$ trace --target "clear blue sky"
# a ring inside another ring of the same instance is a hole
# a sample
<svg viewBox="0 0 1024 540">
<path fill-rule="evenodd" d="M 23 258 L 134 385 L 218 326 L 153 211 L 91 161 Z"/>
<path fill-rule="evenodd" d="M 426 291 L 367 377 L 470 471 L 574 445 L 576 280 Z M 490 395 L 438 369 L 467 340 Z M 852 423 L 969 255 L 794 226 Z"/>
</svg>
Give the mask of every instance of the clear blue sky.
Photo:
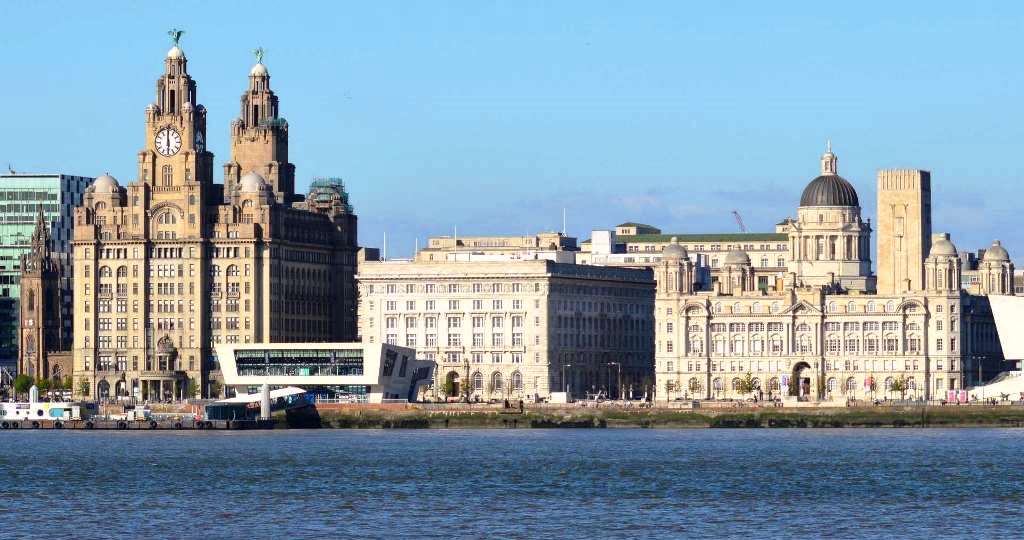
<svg viewBox="0 0 1024 540">
<path fill-rule="evenodd" d="M 841 173 L 857 187 L 866 218 L 875 215 L 875 174 L 879 168 L 923 168 L 933 171 L 934 229 L 951 232 L 959 249 L 977 249 L 1000 237 L 1016 257 L 1024 256 L 1019 222 L 1023 85 L 1021 41 L 1024 4 L 967 2 L 481 2 L 345 2 L 200 3 L 10 2 L 0 3 L 0 88 L 6 129 L 0 130 L 0 162 L 24 171 L 62 171 L 93 176 L 108 170 L 124 182 L 134 179 L 136 152 L 143 146 L 143 108 L 151 101 L 172 26 L 187 30 L 182 43 L 208 115 L 209 146 L 220 165 L 229 157 L 228 129 L 253 60 L 250 50 L 261 45 L 291 133 L 291 156 L 303 191 L 314 174 L 344 176 L 360 219 L 361 243 L 379 246 L 386 230 L 391 255 L 409 255 L 415 238 L 443 234 L 521 234 L 561 228 L 561 208 L 568 210 L 569 233 L 587 239 L 590 230 L 634 219 L 674 232 L 730 232 L 737 229 L 730 212 L 739 209 L 751 230 L 766 230 L 795 211 L 802 188 L 816 173 L 826 138 L 832 138 Z"/>
</svg>

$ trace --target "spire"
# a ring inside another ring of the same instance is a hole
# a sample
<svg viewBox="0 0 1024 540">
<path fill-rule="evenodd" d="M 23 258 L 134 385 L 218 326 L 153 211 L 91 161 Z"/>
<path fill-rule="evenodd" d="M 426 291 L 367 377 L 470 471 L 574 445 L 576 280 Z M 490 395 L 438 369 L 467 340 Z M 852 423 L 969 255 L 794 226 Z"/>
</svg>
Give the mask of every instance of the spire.
<svg viewBox="0 0 1024 540">
<path fill-rule="evenodd" d="M 32 236 L 32 245 L 31 249 L 32 253 L 38 256 L 42 259 L 49 256 L 50 244 L 51 237 L 50 234 L 50 225 L 43 211 L 42 205 L 39 205 L 38 208 L 35 226 Z"/>
<path fill-rule="evenodd" d="M 837 157 L 832 151 L 831 143 L 830 139 L 827 139 L 826 150 L 821 159 L 821 175 L 837 175 Z"/>
</svg>

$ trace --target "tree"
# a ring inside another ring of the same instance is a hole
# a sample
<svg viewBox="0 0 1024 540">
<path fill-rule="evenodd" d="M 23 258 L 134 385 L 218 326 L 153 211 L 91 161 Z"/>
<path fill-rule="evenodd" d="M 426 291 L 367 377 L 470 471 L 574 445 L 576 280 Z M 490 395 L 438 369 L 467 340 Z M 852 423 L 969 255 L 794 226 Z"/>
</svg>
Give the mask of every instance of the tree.
<svg viewBox="0 0 1024 540">
<path fill-rule="evenodd" d="M 741 395 L 751 394 L 758 389 L 758 383 L 754 379 L 751 373 L 747 372 L 740 380 L 736 388 L 737 392 Z"/>
<path fill-rule="evenodd" d="M 869 374 L 869 375 L 866 381 L 866 391 L 871 393 L 873 398 L 877 389 L 877 383 L 873 374 Z"/>
<path fill-rule="evenodd" d="M 445 395 L 447 397 L 454 395 L 455 391 L 455 387 L 456 383 L 452 378 L 446 378 L 446 379 L 442 386 L 442 391 Z"/>
<path fill-rule="evenodd" d="M 692 396 L 696 397 L 701 392 L 702 388 L 702 383 L 697 379 L 695 378 L 690 380 L 689 386 L 689 390 Z"/>
<path fill-rule="evenodd" d="M 200 387 L 196 380 L 192 377 L 188 377 L 186 385 L 185 394 L 187 398 L 194 399 L 198 397 L 200 393 Z"/>
<path fill-rule="evenodd" d="M 48 379 L 41 379 L 35 383 L 41 395 L 45 395 L 51 387 L 51 381 Z"/>
<path fill-rule="evenodd" d="M 72 384 L 72 380 L 71 376 L 66 376 L 63 381 L 63 382 L 61 386 L 63 390 L 68 391 L 72 390 L 73 385 Z"/>
<path fill-rule="evenodd" d="M 905 399 L 905 395 L 908 388 L 908 383 L 905 377 L 902 374 L 899 378 L 894 380 L 891 385 L 890 389 L 891 391 L 900 392 L 901 400 Z"/>
<path fill-rule="evenodd" d="M 14 381 L 14 388 L 16 395 L 21 395 L 26 394 L 34 383 L 34 379 L 26 374 L 19 374 Z"/>
<path fill-rule="evenodd" d="M 78 392 L 81 396 L 86 397 L 90 396 L 90 384 L 88 380 L 82 377 L 79 381 Z"/>
<path fill-rule="evenodd" d="M 210 382 L 210 393 L 209 398 L 219 398 L 222 394 L 223 388 L 223 384 L 220 382 L 215 380 Z"/>
</svg>

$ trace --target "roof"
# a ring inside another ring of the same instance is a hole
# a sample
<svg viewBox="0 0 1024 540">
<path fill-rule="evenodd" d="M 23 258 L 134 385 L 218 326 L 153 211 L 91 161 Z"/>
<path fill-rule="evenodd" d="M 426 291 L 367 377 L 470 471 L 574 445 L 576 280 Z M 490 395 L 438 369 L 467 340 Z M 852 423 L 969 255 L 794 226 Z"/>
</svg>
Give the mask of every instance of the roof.
<svg viewBox="0 0 1024 540">
<path fill-rule="evenodd" d="M 855 189 L 847 180 L 835 174 L 824 174 L 813 179 L 807 186 L 801 196 L 800 207 L 837 206 L 859 207 L 859 200 Z"/>
<path fill-rule="evenodd" d="M 218 401 L 215 403 L 253 403 L 260 402 L 262 398 L 262 392 L 256 392 L 258 393 L 238 395 L 234 397 Z M 306 390 L 293 386 L 277 389 L 269 391 L 271 400 L 275 400 L 279 398 L 306 393 Z"/>
<path fill-rule="evenodd" d="M 616 241 L 627 243 L 669 243 L 674 236 L 679 243 L 708 242 L 734 242 L 757 241 L 788 241 L 788 235 L 783 233 L 724 233 L 702 234 L 673 234 L 656 234 L 620 235 Z"/>
<path fill-rule="evenodd" d="M 641 223 L 633 222 L 627 222 L 618 225 L 615 227 L 638 227 L 657 228 L 650 225 Z"/>
</svg>

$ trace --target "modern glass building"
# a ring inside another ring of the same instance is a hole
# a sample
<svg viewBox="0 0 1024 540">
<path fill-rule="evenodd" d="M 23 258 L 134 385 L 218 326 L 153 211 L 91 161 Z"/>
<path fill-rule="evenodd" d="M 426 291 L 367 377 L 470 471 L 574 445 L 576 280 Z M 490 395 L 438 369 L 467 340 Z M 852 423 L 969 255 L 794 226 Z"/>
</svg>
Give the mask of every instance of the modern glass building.
<svg viewBox="0 0 1024 540">
<path fill-rule="evenodd" d="M 380 403 L 386 400 L 402 400 L 415 401 L 422 387 L 430 381 L 434 363 L 415 359 L 415 350 L 390 344 L 352 343 L 266 343 L 262 344 L 226 344 L 217 346 L 217 352 L 228 395 L 235 393 L 256 393 L 263 384 L 269 384 L 272 388 L 299 387 L 306 390 L 308 398 L 317 403 L 327 402 Z"/>
<path fill-rule="evenodd" d="M 13 372 L 17 365 L 20 285 L 20 256 L 29 250 L 38 212 L 42 210 L 51 226 L 52 248 L 63 264 L 70 268 L 70 243 L 73 232 L 72 212 L 75 207 L 81 204 L 84 191 L 93 179 L 86 177 L 58 174 L 33 174 L 12 173 L 0 175 L 0 367 L 5 367 Z M 67 271 L 61 281 L 62 307 L 65 335 L 70 337 L 72 329 L 71 272 Z"/>
</svg>

